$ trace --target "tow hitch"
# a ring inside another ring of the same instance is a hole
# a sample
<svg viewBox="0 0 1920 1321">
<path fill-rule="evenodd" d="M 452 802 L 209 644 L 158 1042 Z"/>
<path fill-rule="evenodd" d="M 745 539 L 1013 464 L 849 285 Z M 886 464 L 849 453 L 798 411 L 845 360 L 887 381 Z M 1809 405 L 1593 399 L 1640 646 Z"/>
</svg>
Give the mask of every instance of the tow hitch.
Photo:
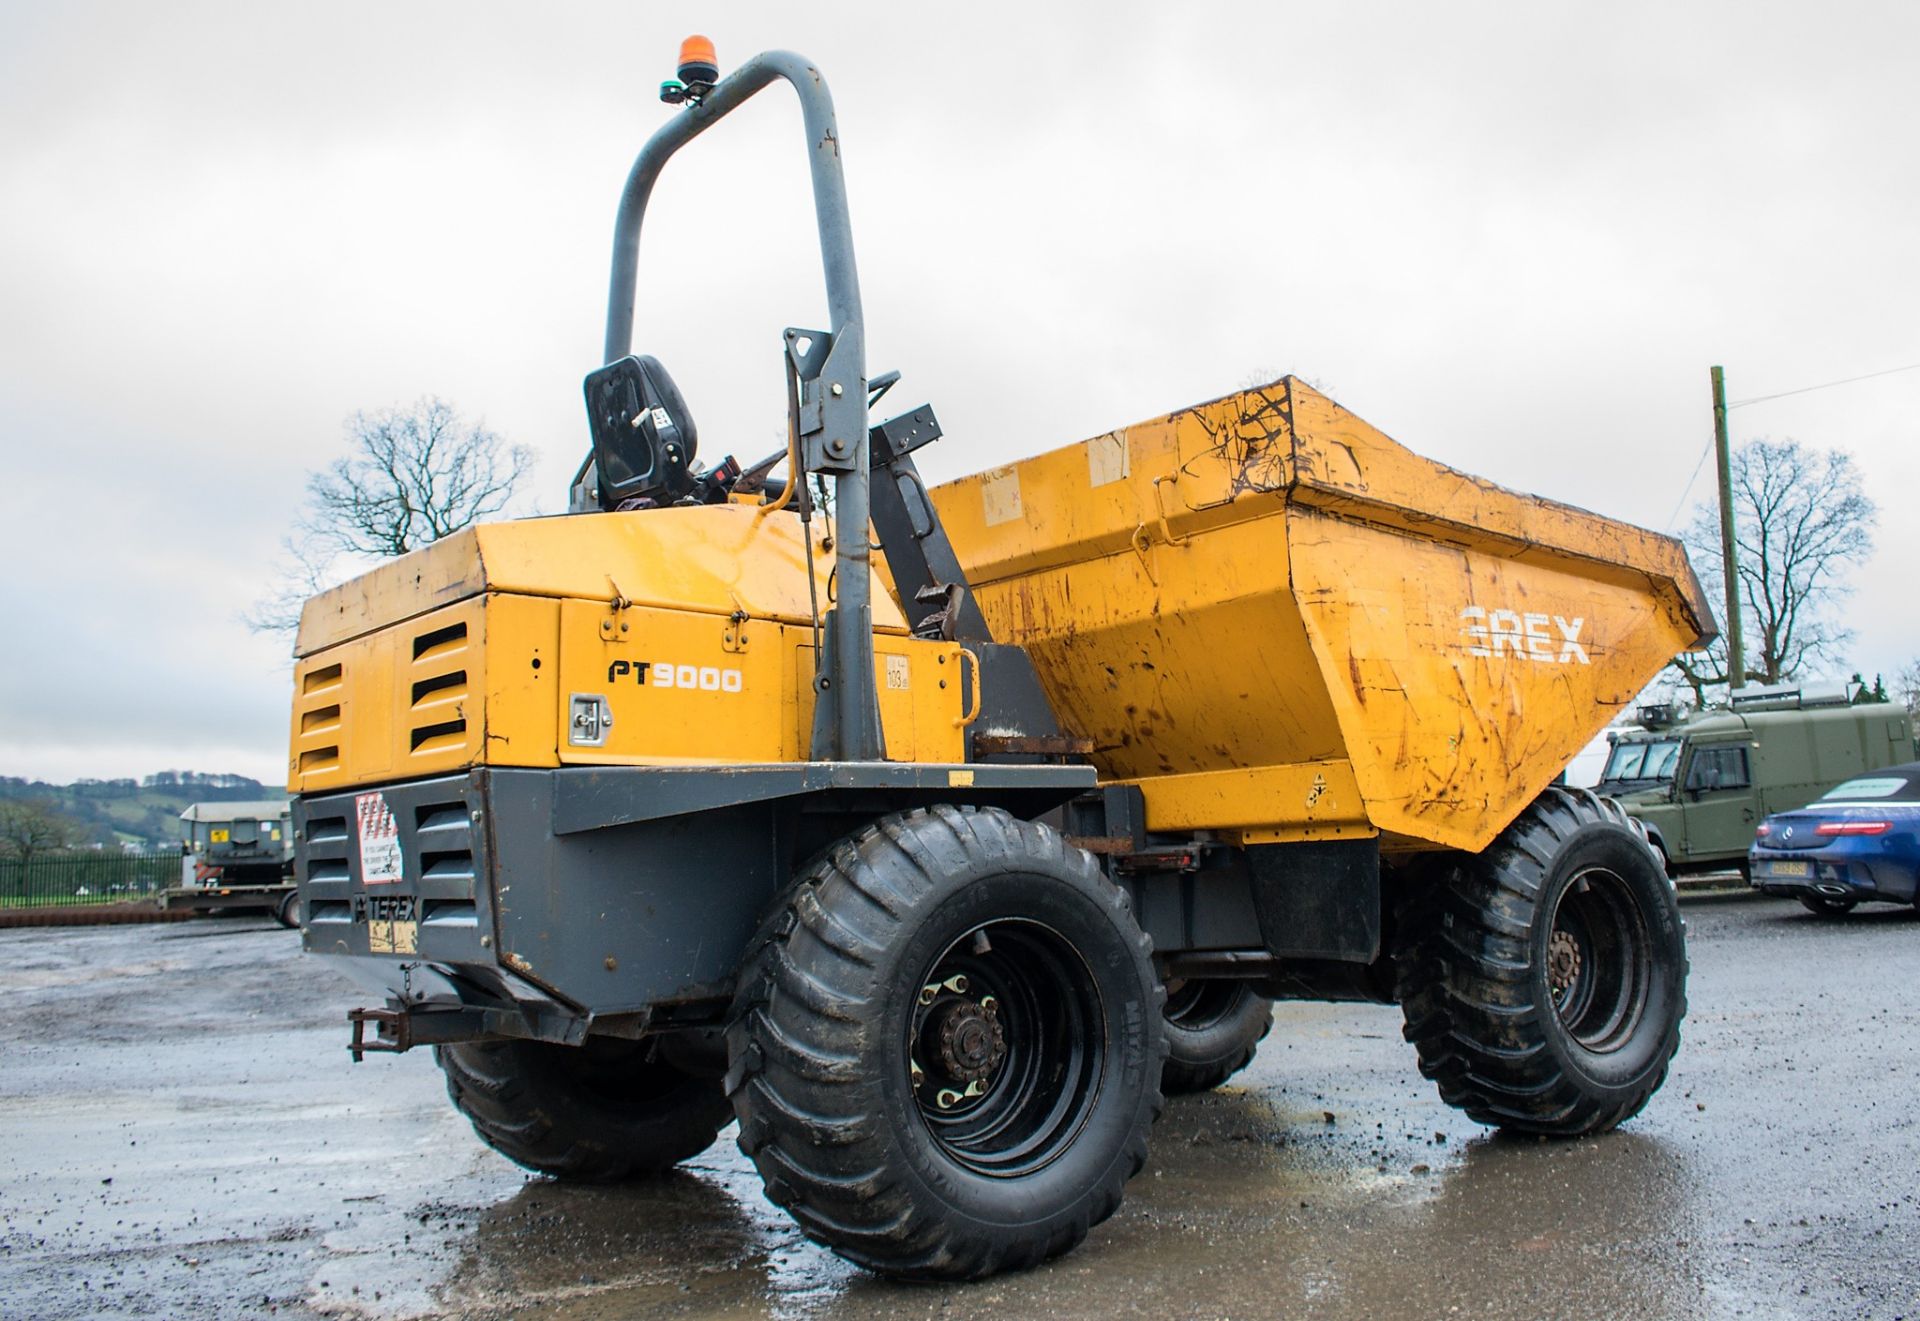
<svg viewBox="0 0 1920 1321">
<path fill-rule="evenodd" d="M 351 1040 L 348 1048 L 355 1063 L 361 1062 L 366 1053 L 403 1053 L 414 1045 L 410 1013 L 401 1010 L 357 1008 L 348 1011 L 348 1019 L 351 1029 Z M 374 1024 L 375 1034 L 370 1040 L 366 1035 L 367 1024 Z"/>
</svg>

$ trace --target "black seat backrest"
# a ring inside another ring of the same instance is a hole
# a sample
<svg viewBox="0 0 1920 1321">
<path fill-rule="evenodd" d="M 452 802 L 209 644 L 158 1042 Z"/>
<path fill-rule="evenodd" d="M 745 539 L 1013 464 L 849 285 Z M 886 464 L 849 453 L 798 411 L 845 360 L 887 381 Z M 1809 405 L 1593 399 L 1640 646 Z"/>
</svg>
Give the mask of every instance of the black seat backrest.
<svg viewBox="0 0 1920 1321">
<path fill-rule="evenodd" d="M 657 359 L 643 355 L 622 358 L 586 376 L 584 389 L 593 441 L 600 506 L 611 511 L 632 500 L 669 506 L 693 486 L 692 468 L 697 449 L 697 431 L 677 386 Z"/>
</svg>

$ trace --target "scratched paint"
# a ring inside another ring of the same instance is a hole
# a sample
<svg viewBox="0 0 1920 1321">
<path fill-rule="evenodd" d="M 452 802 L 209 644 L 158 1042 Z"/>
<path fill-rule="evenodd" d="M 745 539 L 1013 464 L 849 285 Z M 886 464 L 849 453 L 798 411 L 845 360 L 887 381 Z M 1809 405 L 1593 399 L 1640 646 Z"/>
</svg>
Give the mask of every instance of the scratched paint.
<svg viewBox="0 0 1920 1321">
<path fill-rule="evenodd" d="M 1296 788 L 1330 765 L 1356 786 L 1332 826 L 1377 829 L 1395 845 L 1483 848 L 1677 651 L 1704 643 L 1714 625 L 1678 542 L 1586 511 L 1523 495 L 1422 458 L 1290 377 L 1115 432 L 1129 457 L 1127 473 L 1090 487 L 1088 445 L 1076 445 L 938 488 L 931 494 L 997 637 L 1026 646 L 1067 731 L 1090 738 L 1105 777 L 1141 783 L 1150 822 L 1301 837 L 1328 830 L 1327 803 Z M 1021 518 L 982 516 L 1009 484 L 1021 492 Z"/>
</svg>

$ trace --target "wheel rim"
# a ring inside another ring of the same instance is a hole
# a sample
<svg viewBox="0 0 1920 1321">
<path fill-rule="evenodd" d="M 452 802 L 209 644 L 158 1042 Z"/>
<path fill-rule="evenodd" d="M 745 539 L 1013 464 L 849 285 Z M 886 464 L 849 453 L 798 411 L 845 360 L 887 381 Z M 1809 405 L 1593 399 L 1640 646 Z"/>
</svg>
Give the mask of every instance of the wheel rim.
<svg viewBox="0 0 1920 1321">
<path fill-rule="evenodd" d="M 1071 944 L 1052 928 L 1024 919 L 1008 919 L 975 926 L 946 948 L 919 981 L 908 1025 L 909 1081 L 921 1116 L 941 1152 L 966 1169 L 994 1178 L 1020 1178 L 1045 1166 L 1070 1147 L 1095 1106 L 1104 1072 L 1105 1014 L 1091 971 Z"/>
<path fill-rule="evenodd" d="M 1645 917 L 1622 877 L 1601 867 L 1576 873 L 1556 902 L 1547 943 L 1547 978 L 1551 1002 L 1562 1026 L 1583 1048 L 1602 1053 L 1618 1049 L 1633 1037 L 1644 1016 L 1652 977 L 1652 953 Z"/>
<path fill-rule="evenodd" d="M 1169 981 L 1164 1016 L 1168 1023 L 1178 1028 L 1193 1031 L 1209 1029 L 1226 1020 L 1237 1008 L 1245 987 L 1243 983 L 1216 979 L 1197 978 Z"/>
</svg>

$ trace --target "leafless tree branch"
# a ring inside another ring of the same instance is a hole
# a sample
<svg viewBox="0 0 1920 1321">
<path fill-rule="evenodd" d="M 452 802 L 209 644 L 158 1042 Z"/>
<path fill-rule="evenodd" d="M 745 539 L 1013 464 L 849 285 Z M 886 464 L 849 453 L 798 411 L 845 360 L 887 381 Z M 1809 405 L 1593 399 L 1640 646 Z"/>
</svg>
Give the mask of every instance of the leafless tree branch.
<svg viewBox="0 0 1920 1321">
<path fill-rule="evenodd" d="M 1744 679 L 1770 685 L 1805 676 L 1805 671 L 1836 659 L 1852 633 L 1839 620 L 1836 608 L 1852 592 L 1843 575 L 1871 552 L 1877 508 L 1865 492 L 1851 454 L 1814 450 L 1795 441 L 1753 440 L 1731 457 L 1745 649 Z M 1679 657 L 1666 673 L 1674 683 L 1687 687 L 1701 707 L 1729 680 L 1725 643 L 1717 641 L 1707 652 Z M 1684 540 L 1703 583 L 1722 582 L 1718 502 L 1709 501 L 1697 506 Z"/>
<path fill-rule="evenodd" d="M 345 422 L 349 453 L 308 477 L 305 506 L 284 543 L 275 587 L 242 618 L 256 631 L 289 632 L 296 627 L 306 599 L 338 580 L 342 564 L 352 567 L 414 551 L 506 509 L 532 462 L 531 450 L 507 442 L 480 423 L 468 423 L 455 409 L 437 397 L 427 397 L 406 408 L 354 414 Z"/>
</svg>

